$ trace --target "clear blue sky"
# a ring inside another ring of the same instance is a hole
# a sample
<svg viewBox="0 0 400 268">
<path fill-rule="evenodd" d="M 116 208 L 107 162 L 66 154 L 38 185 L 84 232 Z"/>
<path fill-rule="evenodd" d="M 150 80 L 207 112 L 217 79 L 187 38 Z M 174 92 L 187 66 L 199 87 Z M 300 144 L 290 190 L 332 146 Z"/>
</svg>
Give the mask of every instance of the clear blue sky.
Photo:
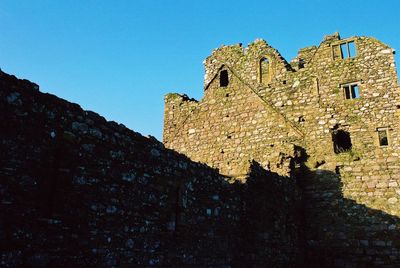
<svg viewBox="0 0 400 268">
<path fill-rule="evenodd" d="M 399 26 L 400 4 L 399 0 L 327 1 L 306 0 L 302 1 L 291 1 L 177 0 L 112 0 L 106 1 L 0 0 L 0 68 L 4 71 L 37 83 L 43 92 L 48 92 L 81 105 L 84 109 L 96 111 L 107 119 L 116 121 L 144 135 L 150 134 L 161 140 L 163 117 L 163 96 L 170 92 L 186 93 L 197 99 L 202 98 L 204 69 L 202 63 L 212 50 L 222 44 L 249 43 L 258 38 L 264 39 L 290 61 L 301 47 L 319 44 L 324 35 L 339 31 L 342 37 L 357 35 L 373 36 L 400 51 L 400 30 Z"/>
</svg>

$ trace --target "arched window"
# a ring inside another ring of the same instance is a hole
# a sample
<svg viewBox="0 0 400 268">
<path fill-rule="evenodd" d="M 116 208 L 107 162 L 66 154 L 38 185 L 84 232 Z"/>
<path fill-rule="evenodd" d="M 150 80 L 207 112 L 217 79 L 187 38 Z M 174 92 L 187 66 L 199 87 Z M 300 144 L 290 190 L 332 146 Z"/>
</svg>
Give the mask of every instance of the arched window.
<svg viewBox="0 0 400 268">
<path fill-rule="evenodd" d="M 270 62 L 267 58 L 263 57 L 265 58 L 261 58 L 259 64 L 259 82 L 263 84 L 267 84 L 271 81 L 271 77 Z"/>
</svg>

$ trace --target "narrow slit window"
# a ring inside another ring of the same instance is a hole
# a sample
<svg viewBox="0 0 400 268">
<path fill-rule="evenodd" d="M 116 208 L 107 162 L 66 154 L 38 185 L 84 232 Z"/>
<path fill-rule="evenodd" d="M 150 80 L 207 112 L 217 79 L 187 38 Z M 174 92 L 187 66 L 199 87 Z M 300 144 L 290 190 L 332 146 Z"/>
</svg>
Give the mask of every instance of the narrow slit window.
<svg viewBox="0 0 400 268">
<path fill-rule="evenodd" d="M 358 85 L 356 84 L 354 85 L 349 86 L 351 87 L 351 96 L 354 100 L 354 98 L 359 98 L 359 94 Z"/>
<path fill-rule="evenodd" d="M 265 84 L 269 83 L 271 79 L 270 70 L 270 63 L 268 59 L 266 58 L 262 58 L 259 63 L 259 82 Z"/>
<path fill-rule="evenodd" d="M 382 128 L 378 128 L 377 133 L 378 133 L 379 145 L 380 146 L 388 146 L 389 144 L 388 140 L 388 136 L 387 129 L 383 128 L 382 130 Z"/>
<path fill-rule="evenodd" d="M 348 50 L 347 47 L 347 43 L 344 43 L 340 45 L 341 55 L 342 59 L 348 58 L 349 56 Z"/>
<path fill-rule="evenodd" d="M 229 83 L 228 71 L 226 70 L 222 70 L 220 73 L 220 87 L 227 87 Z"/>
<path fill-rule="evenodd" d="M 348 85 L 343 87 L 345 96 L 345 99 L 351 99 L 350 90 L 350 86 Z"/>
<path fill-rule="evenodd" d="M 211 208 L 207 208 L 206 210 L 206 214 L 209 216 L 213 215 L 212 214 L 212 209 Z"/>
<path fill-rule="evenodd" d="M 347 43 L 348 47 L 349 55 L 350 59 L 352 57 L 354 57 L 356 56 L 356 52 L 355 45 L 354 41 L 349 42 Z"/>
</svg>

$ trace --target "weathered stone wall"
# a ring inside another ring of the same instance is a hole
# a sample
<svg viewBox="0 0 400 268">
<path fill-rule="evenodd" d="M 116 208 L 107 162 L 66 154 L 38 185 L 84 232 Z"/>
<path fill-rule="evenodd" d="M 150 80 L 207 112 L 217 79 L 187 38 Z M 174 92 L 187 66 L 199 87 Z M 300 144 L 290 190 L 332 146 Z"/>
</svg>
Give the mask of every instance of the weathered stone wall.
<svg viewBox="0 0 400 268">
<path fill-rule="evenodd" d="M 294 178 L 284 177 L 264 170 L 255 162 L 248 164 L 248 183 L 235 183 L 208 166 L 191 161 L 186 157 L 166 148 L 153 138 L 144 137 L 115 122 L 108 122 L 102 117 L 49 94 L 40 93 L 37 85 L 0 72 L 0 172 L 0 267 L 238 267 L 249 266 L 292 267 L 301 260 L 298 232 L 298 203 L 300 199 Z M 294 162 L 293 157 L 286 162 Z"/>
<path fill-rule="evenodd" d="M 241 45 L 224 46 L 214 51 L 205 61 L 206 72 L 204 98 L 198 102 L 176 95 L 166 95 L 165 103 L 164 142 L 167 147 L 183 153 L 193 160 L 200 161 L 219 169 L 224 174 L 235 177 L 240 177 L 241 172 L 246 169 L 244 163 L 255 160 L 267 169 L 286 174 L 284 157 L 293 155 L 297 146 L 305 149 L 308 156 L 306 163 L 307 169 L 302 181 L 306 205 L 305 215 L 308 229 L 304 231 L 309 263 L 317 262 L 317 256 L 322 256 L 317 265 L 343 266 L 400 264 L 399 239 L 400 158 L 399 123 L 400 93 L 392 49 L 374 38 L 366 37 L 353 37 L 341 40 L 338 34 L 326 36 L 320 45 L 301 49 L 298 56 L 289 65 L 277 51 L 261 40 L 257 40 L 244 49 Z M 351 140 L 351 150 L 334 153 L 333 135 L 338 129 L 347 132 Z M 356 54 L 348 58 L 340 56 L 340 45 L 354 42 Z M 360 98 L 345 99 L 344 85 L 357 84 Z M 261 77 L 260 62 L 266 58 L 269 62 L 268 73 L 272 74 L 272 79 L 266 84 Z M 378 138 L 378 127 L 387 130 L 389 145 L 380 147 Z M 226 70 L 230 81 L 228 86 L 220 86 L 220 74 Z M 354 222 L 352 216 L 361 218 Z M 380 216 L 374 217 L 364 211 Z"/>
</svg>

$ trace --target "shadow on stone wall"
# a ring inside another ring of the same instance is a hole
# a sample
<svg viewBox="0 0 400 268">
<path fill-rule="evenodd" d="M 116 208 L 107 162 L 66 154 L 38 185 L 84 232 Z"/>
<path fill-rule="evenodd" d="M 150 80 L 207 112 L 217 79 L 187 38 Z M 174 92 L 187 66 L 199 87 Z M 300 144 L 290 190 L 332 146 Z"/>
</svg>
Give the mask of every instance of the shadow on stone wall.
<svg viewBox="0 0 400 268">
<path fill-rule="evenodd" d="M 343 186 L 339 169 L 336 173 L 325 170 L 319 170 L 311 171 L 303 166 L 298 172 L 297 177 L 302 193 L 304 206 L 303 210 L 304 216 L 303 238 L 304 242 L 304 262 L 307 267 L 343 267 L 347 268 L 388 267 L 400 267 L 400 219 L 385 212 L 367 207 L 343 196 Z M 374 197 L 370 198 L 384 198 L 379 196 Z"/>
<path fill-rule="evenodd" d="M 245 184 L 240 185 L 242 193 L 241 198 L 243 207 L 237 232 L 238 236 L 235 255 L 232 263 L 232 267 L 295 267 L 302 263 L 302 256 L 301 237 L 299 236 L 302 221 L 301 206 L 301 197 L 294 178 L 281 176 L 275 173 L 266 170 L 258 163 L 253 161 L 251 165 L 249 176 Z"/>
<path fill-rule="evenodd" d="M 82 110 L 79 106 L 50 95 L 39 92 L 37 85 L 0 72 L 0 130 L 0 240 L 1 266 L 9 267 L 227 267 L 240 264 L 282 266 L 293 262 L 294 244 L 289 242 L 296 241 L 295 221 L 292 217 L 291 205 L 295 188 L 294 182 L 263 171 L 258 173 L 246 184 L 230 183 L 215 170 L 203 164 L 193 162 L 186 157 L 166 148 L 156 140 L 142 136 L 115 122 L 108 122 L 102 117 L 92 112 Z M 280 228 L 286 224 L 291 227 Z"/>
<path fill-rule="evenodd" d="M 0 240 L 1 266 L 8 267 L 251 267 L 381 267 L 399 267 L 399 218 L 356 203 L 343 197 L 340 176 L 332 172 L 320 170 L 313 172 L 304 168 L 305 152 L 292 162 L 292 177 L 283 177 L 265 170 L 257 163 L 253 161 L 249 178 L 246 183 L 228 183 L 228 179 L 206 165 L 193 162 L 184 156 L 166 148 L 154 139 L 144 137 L 114 122 L 108 122 L 96 113 L 84 111 L 77 105 L 38 91 L 37 85 L 0 72 L 0 130 Z"/>
<path fill-rule="evenodd" d="M 240 240 L 237 244 L 240 248 L 233 263 L 233 267 L 329 267 L 344 268 L 391 267 L 400 267 L 400 218 L 356 202 L 343 196 L 343 185 L 341 178 L 340 170 L 333 172 L 326 170 L 309 170 L 304 164 L 308 157 L 305 150 L 298 147 L 298 157 L 292 160 L 292 171 L 291 178 L 283 177 L 265 170 L 258 163 L 253 162 L 251 175 L 246 184 L 242 185 L 244 191 L 243 200 L 244 208 L 240 223 Z"/>
</svg>

